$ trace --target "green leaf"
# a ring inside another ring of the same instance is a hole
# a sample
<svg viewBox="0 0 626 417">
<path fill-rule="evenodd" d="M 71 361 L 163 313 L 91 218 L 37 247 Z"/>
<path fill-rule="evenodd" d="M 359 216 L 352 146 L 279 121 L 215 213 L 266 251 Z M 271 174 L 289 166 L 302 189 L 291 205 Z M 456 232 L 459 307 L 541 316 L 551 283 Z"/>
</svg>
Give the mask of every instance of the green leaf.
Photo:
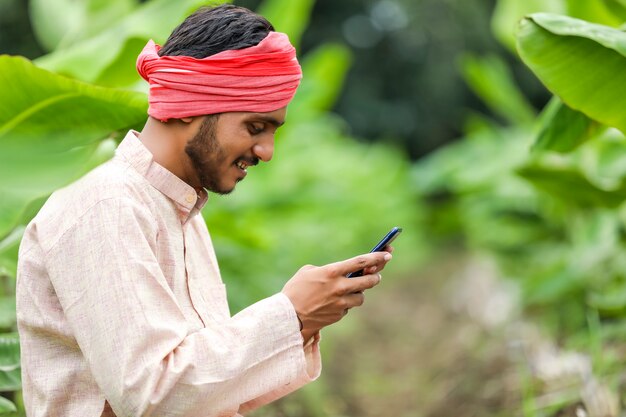
<svg viewBox="0 0 626 417">
<path fill-rule="evenodd" d="M 5 334 L 0 334 L 0 391 L 13 391 L 21 388 L 21 374 L 19 340 L 17 333 L 7 333 Z"/>
<path fill-rule="evenodd" d="M 270 21 L 277 31 L 286 33 L 289 37 L 292 44 L 297 47 L 300 43 L 301 37 L 308 24 L 310 15 L 316 0 L 265 0 L 259 8 L 258 13 L 265 17 Z"/>
<path fill-rule="evenodd" d="M 599 122 L 626 132 L 626 57 L 626 34 L 616 29 L 563 16 L 539 13 L 529 16 L 521 21 L 518 34 L 518 50 L 523 60 L 547 87 L 572 109 L 577 110 Z"/>
<path fill-rule="evenodd" d="M 567 0 L 567 15 L 596 23 L 618 27 L 623 21 L 610 10 L 607 6 L 608 2 L 602 1 L 591 1 L 571 0 Z"/>
<path fill-rule="evenodd" d="M 52 1 L 46 0 L 29 0 L 29 11 L 33 30 L 40 44 L 50 51 L 59 48 L 67 47 L 78 40 L 88 38 L 108 27 L 128 13 L 137 5 L 136 0 L 85 0 L 81 1 L 59 0 Z"/>
<path fill-rule="evenodd" d="M 21 220 L 21 214 L 33 199 L 44 196 L 83 174 L 94 165 L 94 153 L 102 150 L 100 142 L 114 131 L 139 126 L 146 118 L 147 101 L 145 94 L 93 86 L 56 75 L 36 67 L 25 58 L 2 56 L 0 60 L 0 82 L 4 86 L 0 91 L 0 145 L 3 150 L 0 154 L 0 237 L 5 236 Z"/>
<path fill-rule="evenodd" d="M 100 80 L 132 80 L 122 86 L 129 86 L 140 80 L 134 65 L 113 66 L 114 61 L 128 63 L 128 54 L 133 54 L 135 59 L 147 41 L 152 38 L 158 43 L 162 44 L 173 29 L 189 14 L 200 6 L 211 3 L 207 0 L 153 0 L 143 4 L 133 13 L 120 20 L 117 24 L 111 25 L 107 30 L 64 49 L 59 50 L 35 60 L 37 65 L 49 70 L 70 76 L 84 81 L 93 82 Z M 116 74 L 104 74 L 105 70 Z"/>
<path fill-rule="evenodd" d="M 0 241 L 0 275 L 8 275 L 14 278 L 16 277 L 16 268 L 18 255 L 19 245 L 24 232 L 24 227 L 16 227 L 10 234 Z"/>
<path fill-rule="evenodd" d="M 617 19 L 622 21 L 622 22 L 626 21 L 626 0 L 602 0 L 607 10 L 614 15 Z"/>
<path fill-rule="evenodd" d="M 502 58 L 495 55 L 480 57 L 470 54 L 465 54 L 461 59 L 461 65 L 462 73 L 466 82 L 474 92 L 496 114 L 513 124 L 529 124 L 535 119 L 535 113 L 532 106 L 518 88 L 509 68 Z"/>
<path fill-rule="evenodd" d="M 530 182 L 536 187 L 567 203 L 585 207 L 593 206 L 614 208 L 619 206 L 626 198 L 626 184 L 623 180 L 614 188 L 603 188 L 591 182 L 588 178 L 575 168 L 535 162 L 516 170 L 518 174 Z"/>
<path fill-rule="evenodd" d="M 521 18 L 530 13 L 542 12 L 563 13 L 567 12 L 564 0 L 498 0 L 492 16 L 491 25 L 492 31 L 494 35 L 500 42 L 511 50 L 515 52 L 515 28 Z"/>
<path fill-rule="evenodd" d="M 349 50 L 341 44 L 326 44 L 307 54 L 302 63 L 304 77 L 293 101 L 290 105 L 290 117 L 298 118 L 309 117 L 321 112 L 330 110 L 335 103 L 340 93 L 346 75 L 351 63 L 351 55 Z"/>
<path fill-rule="evenodd" d="M 606 316 L 618 316 L 626 313 L 626 287 L 623 286 L 619 287 L 613 287 L 605 289 L 600 292 L 594 292 L 589 294 L 587 302 L 592 307 L 598 309 L 600 313 Z"/>
<path fill-rule="evenodd" d="M 4 414 L 9 413 L 13 413 L 17 412 L 17 409 L 15 404 L 6 398 L 0 396 L 0 413 Z"/>
<path fill-rule="evenodd" d="M 9 330 L 14 327 L 17 321 L 16 318 L 16 303 L 15 296 L 2 296 L 0 299 L 0 328 Z"/>
<path fill-rule="evenodd" d="M 557 98 L 555 96 L 546 107 L 544 116 L 543 114 L 544 123 L 533 147 L 533 151 L 540 151 L 549 150 L 564 153 L 570 152 L 583 143 L 596 135 L 603 130 L 603 126 L 580 112 L 570 108 Z"/>
</svg>

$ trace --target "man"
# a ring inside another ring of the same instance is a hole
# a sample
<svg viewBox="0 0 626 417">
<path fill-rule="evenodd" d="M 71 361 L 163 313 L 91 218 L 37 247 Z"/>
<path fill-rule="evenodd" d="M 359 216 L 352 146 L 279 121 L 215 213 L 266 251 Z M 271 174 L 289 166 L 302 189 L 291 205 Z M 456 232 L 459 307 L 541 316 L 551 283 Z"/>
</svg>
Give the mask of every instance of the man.
<svg viewBox="0 0 626 417">
<path fill-rule="evenodd" d="M 115 157 L 65 189 L 55 192 L 28 227 L 20 248 L 17 291 L 18 324 L 21 338 L 24 401 L 29 416 L 235 416 L 283 396 L 317 377 L 320 371 L 319 330 L 341 319 L 350 308 L 363 304 L 363 291 L 376 285 L 390 253 L 369 254 L 321 267 L 304 266 L 288 281 L 281 292 L 259 302 L 231 317 L 208 230 L 199 212 L 207 200 L 207 191 L 228 194 L 247 174 L 247 168 L 272 159 L 275 132 L 285 121 L 287 104 L 293 96 L 302 75 L 293 48 L 284 34 L 275 32 L 269 22 L 246 9 L 227 5 L 198 10 L 176 28 L 162 49 L 150 41 L 137 60 L 138 71 L 150 84 L 150 116 L 142 132 L 129 132 L 118 148 Z M 365 276 L 347 280 L 345 274 L 365 268 Z"/>
</svg>

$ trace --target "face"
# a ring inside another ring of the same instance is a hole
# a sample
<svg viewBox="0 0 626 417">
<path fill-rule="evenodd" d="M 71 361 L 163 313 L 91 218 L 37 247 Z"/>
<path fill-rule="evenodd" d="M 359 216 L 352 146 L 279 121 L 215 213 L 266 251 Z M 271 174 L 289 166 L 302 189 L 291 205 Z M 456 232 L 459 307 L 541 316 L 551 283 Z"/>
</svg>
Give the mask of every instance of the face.
<svg viewBox="0 0 626 417">
<path fill-rule="evenodd" d="M 210 191 L 221 194 L 227 194 L 234 190 L 237 183 L 245 178 L 248 168 L 257 164 L 261 161 L 266 162 L 270 161 L 273 155 L 275 131 L 284 123 L 286 112 L 286 107 L 275 111 L 266 113 L 232 112 L 215 115 L 205 116 L 196 134 L 187 143 L 185 151 L 191 162 L 198 184 Z"/>
</svg>

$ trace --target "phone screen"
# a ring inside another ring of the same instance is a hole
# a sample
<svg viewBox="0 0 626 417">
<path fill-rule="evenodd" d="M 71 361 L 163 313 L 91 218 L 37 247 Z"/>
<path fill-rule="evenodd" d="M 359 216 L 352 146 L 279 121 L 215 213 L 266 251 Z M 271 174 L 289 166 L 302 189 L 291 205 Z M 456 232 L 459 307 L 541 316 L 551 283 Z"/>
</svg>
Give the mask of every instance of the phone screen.
<svg viewBox="0 0 626 417">
<path fill-rule="evenodd" d="M 382 251 L 385 247 L 393 242 L 402 231 L 402 228 L 398 227 L 393 227 L 391 231 L 378 242 L 369 253 Z M 353 272 L 347 275 L 348 278 L 363 276 L 363 270 L 358 270 L 360 271 Z"/>
</svg>

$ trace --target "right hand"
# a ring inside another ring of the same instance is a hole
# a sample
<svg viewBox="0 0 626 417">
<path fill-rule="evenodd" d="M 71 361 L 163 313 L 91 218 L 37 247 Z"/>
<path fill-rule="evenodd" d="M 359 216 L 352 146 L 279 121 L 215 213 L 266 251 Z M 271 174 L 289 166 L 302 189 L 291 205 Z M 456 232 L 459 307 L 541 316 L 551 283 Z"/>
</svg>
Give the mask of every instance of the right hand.
<svg viewBox="0 0 626 417">
<path fill-rule="evenodd" d="M 282 291 L 291 301 L 303 325 L 302 332 L 306 342 L 308 335 L 312 335 L 322 328 L 338 321 L 344 316 L 350 308 L 362 305 L 364 301 L 363 291 L 373 287 L 380 282 L 380 272 L 391 258 L 391 254 L 387 252 L 377 252 L 357 256 L 353 258 L 319 267 L 308 265 L 301 268 L 285 285 Z M 345 275 L 364 268 L 364 276 L 348 279 Z"/>
</svg>

